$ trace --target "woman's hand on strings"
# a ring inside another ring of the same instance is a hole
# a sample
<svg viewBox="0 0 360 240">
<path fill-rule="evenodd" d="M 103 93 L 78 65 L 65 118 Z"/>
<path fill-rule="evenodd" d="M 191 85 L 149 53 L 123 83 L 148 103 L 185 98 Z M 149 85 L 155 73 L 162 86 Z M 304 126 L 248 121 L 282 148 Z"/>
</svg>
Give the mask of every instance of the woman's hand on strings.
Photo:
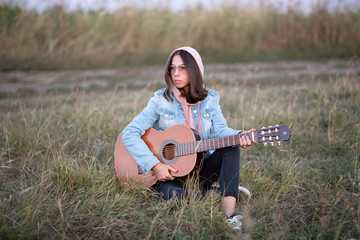
<svg viewBox="0 0 360 240">
<path fill-rule="evenodd" d="M 175 172 L 179 171 L 169 165 L 165 164 L 159 162 L 152 168 L 154 171 L 158 180 L 161 181 L 174 180 L 174 176 L 171 175 L 170 171 Z"/>
<path fill-rule="evenodd" d="M 257 144 L 257 143 L 255 140 L 253 143 L 247 135 L 247 133 L 254 132 L 256 131 L 256 129 L 252 129 L 248 131 L 244 131 L 240 133 L 244 134 L 240 139 L 240 146 L 244 148 L 248 147 L 246 146 L 251 146 L 253 144 Z"/>
</svg>

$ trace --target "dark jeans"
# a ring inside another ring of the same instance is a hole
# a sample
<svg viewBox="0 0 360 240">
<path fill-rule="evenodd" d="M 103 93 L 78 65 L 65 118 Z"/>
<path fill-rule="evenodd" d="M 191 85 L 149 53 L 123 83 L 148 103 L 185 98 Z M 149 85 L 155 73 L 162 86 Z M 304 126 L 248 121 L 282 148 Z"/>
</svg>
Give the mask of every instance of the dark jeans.
<svg viewBox="0 0 360 240">
<path fill-rule="evenodd" d="M 239 147 L 229 147 L 225 148 L 218 149 L 209 157 L 204 159 L 204 163 L 202 168 L 199 174 L 200 178 L 200 186 L 203 192 L 195 194 L 202 196 L 210 189 L 213 183 L 219 180 L 220 190 L 221 194 L 225 196 L 234 196 L 237 200 L 238 196 L 239 173 L 240 165 L 240 151 Z M 184 182 L 181 178 L 177 178 L 171 181 L 167 181 L 157 184 L 156 187 L 157 190 L 164 199 L 167 200 L 175 196 L 180 198 L 181 197 L 185 197 L 193 193 L 190 193 L 184 190 Z"/>
</svg>

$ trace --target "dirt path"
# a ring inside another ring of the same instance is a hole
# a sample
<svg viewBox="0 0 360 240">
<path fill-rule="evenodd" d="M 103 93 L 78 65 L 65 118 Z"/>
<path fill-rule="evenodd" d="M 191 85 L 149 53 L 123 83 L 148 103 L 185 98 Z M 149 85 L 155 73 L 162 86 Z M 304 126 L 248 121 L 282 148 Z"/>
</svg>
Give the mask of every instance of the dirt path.
<svg viewBox="0 0 360 240">
<path fill-rule="evenodd" d="M 15 92 L 27 90 L 42 93 L 56 89 L 93 88 L 132 87 L 140 87 L 152 84 L 163 84 L 163 66 L 156 66 L 152 67 L 126 68 L 98 70 L 73 70 L 51 71 L 10 72 L 0 73 L 0 92 Z M 303 76 L 335 75 L 354 74 L 360 74 L 360 59 L 354 60 L 298 61 L 284 61 L 268 63 L 255 62 L 249 63 L 225 64 L 209 64 L 205 65 L 205 77 L 207 81 L 250 80 L 279 78 L 283 78 L 287 77 L 291 78 Z"/>
</svg>

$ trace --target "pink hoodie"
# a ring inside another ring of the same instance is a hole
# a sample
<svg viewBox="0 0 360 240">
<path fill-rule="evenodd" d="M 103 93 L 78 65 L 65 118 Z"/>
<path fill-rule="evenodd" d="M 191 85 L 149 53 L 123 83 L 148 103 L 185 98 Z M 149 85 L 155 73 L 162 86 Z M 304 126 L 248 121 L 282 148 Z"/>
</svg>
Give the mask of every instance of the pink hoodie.
<svg viewBox="0 0 360 240">
<path fill-rule="evenodd" d="M 170 54 L 169 59 L 170 57 L 175 52 L 181 50 L 185 51 L 192 55 L 192 56 L 195 60 L 202 74 L 202 75 L 204 79 L 204 68 L 200 54 L 193 48 L 191 47 L 185 46 L 176 49 Z"/>
<path fill-rule="evenodd" d="M 198 108 L 198 132 L 201 137 L 201 128 L 200 107 L 200 102 L 193 104 L 187 103 L 186 98 L 182 97 L 180 92 L 173 84 L 172 90 L 176 98 L 181 104 L 184 112 L 185 118 L 185 125 L 186 125 L 191 128 L 196 130 L 196 126 L 194 120 L 192 116 L 192 106 L 197 104 Z M 196 62 L 203 77 L 204 79 L 204 68 L 200 54 L 193 48 L 186 46 L 175 49 L 170 55 L 168 61 L 169 61 L 174 52 L 181 50 L 185 51 L 192 55 Z"/>
</svg>

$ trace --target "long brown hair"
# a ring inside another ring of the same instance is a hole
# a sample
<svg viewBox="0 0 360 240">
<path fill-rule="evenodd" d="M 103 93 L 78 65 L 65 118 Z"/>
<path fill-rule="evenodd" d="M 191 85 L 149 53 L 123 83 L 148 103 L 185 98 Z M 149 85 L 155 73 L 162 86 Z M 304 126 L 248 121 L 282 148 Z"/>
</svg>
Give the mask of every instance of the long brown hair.
<svg viewBox="0 0 360 240">
<path fill-rule="evenodd" d="M 169 59 L 166 65 L 165 76 L 165 80 L 167 84 L 167 87 L 164 93 L 164 97 L 169 101 L 173 102 L 173 100 L 170 94 L 171 94 L 173 84 L 170 72 L 169 71 L 169 67 L 171 63 L 174 56 L 179 55 L 183 61 L 184 65 L 186 65 L 190 83 L 190 89 L 188 94 L 186 95 L 184 89 L 179 89 L 181 96 L 186 96 L 186 98 L 187 102 L 192 104 L 202 100 L 206 98 L 208 94 L 208 92 L 204 86 L 204 80 L 199 68 L 195 60 L 192 55 L 187 52 L 183 50 L 178 50 L 180 51 L 175 51 Z"/>
</svg>

